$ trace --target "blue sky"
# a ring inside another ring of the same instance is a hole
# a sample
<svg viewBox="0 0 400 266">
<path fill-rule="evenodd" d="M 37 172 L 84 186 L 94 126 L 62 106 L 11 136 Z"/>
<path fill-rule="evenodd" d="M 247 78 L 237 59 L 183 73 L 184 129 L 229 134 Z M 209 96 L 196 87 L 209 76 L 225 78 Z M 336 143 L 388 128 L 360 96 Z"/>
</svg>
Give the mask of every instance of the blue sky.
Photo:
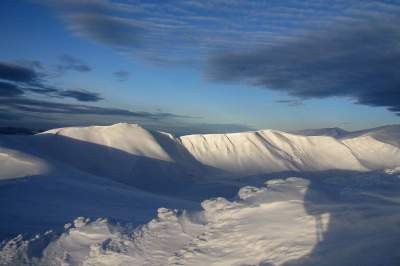
<svg viewBox="0 0 400 266">
<path fill-rule="evenodd" d="M 329 2 L 320 0 L 300 1 L 291 0 L 247 1 L 242 0 L 180 1 L 143 1 L 71 0 L 61 1 L 45 0 L 19 1 L 5 0 L 0 2 L 0 17 L 2 37 L 0 50 L 0 125 L 43 128 L 70 125 L 107 124 L 118 122 L 135 122 L 149 127 L 180 133 L 240 131 L 250 129 L 271 128 L 287 130 L 328 127 L 340 127 L 351 130 L 398 123 L 400 108 L 400 31 L 396 26 L 400 20 L 400 3 L 396 1 L 334 0 Z"/>
</svg>

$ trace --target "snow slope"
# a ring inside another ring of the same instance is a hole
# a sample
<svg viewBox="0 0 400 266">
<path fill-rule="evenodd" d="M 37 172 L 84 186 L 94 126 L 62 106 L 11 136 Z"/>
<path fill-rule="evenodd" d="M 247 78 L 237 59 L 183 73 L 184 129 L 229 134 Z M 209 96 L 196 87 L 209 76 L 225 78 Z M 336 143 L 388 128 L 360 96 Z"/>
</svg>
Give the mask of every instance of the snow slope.
<svg viewBox="0 0 400 266">
<path fill-rule="evenodd" d="M 361 134 L 339 139 L 328 136 L 303 136 L 272 130 L 226 134 L 190 135 L 177 138 L 167 133 L 149 131 L 137 125 L 117 124 L 112 126 L 99 126 L 76 128 L 64 128 L 52 130 L 32 136 L 28 136 L 8 137 L 0 147 L 9 151 L 0 157 L 0 163 L 4 165 L 3 169 L 22 168 L 32 169 L 14 154 L 30 149 L 30 160 L 34 160 L 34 156 L 46 161 L 57 161 L 86 172 L 145 189 L 151 189 L 154 182 L 162 182 L 164 191 L 170 182 L 185 185 L 193 178 L 216 175 L 238 176 L 287 171 L 320 171 L 334 169 L 361 171 L 397 167 L 400 163 L 400 147 L 379 140 L 370 134 Z M 11 160 L 19 160 L 20 167 L 13 167 Z M 34 163 L 38 169 L 32 171 L 39 171 L 39 163 Z M 9 174 L 10 178 L 18 174 Z M 380 156 L 375 156 L 378 151 Z"/>
<path fill-rule="evenodd" d="M 0 147 L 0 180 L 7 179 L 11 179 L 31 175 L 36 175 L 47 171 L 47 166 L 45 162 L 37 158 L 22 153 L 15 150 Z"/>
<path fill-rule="evenodd" d="M 104 178 L 88 174 L 61 164 L 54 163 L 50 171 L 40 175 L 36 175 L 10 180 L 3 180 L 0 184 L 0 241 L 21 234 L 35 234 L 49 229 L 60 230 L 66 222 L 82 215 L 93 218 L 102 217 L 108 217 L 123 222 L 128 222 L 138 225 L 146 222 L 153 216 L 155 211 L 161 206 L 176 208 L 196 208 L 196 204 L 180 199 L 151 193 Z"/>
<path fill-rule="evenodd" d="M 136 229 L 103 219 L 93 221 L 80 217 L 72 223 L 65 226 L 66 230 L 60 236 L 51 231 L 28 240 L 18 236 L 5 244 L 0 254 L 0 262 L 4 265 L 396 265 L 400 258 L 400 243 L 398 222 L 400 218 L 400 204 L 390 204 L 396 197 L 394 188 L 399 189 L 400 181 L 395 178 L 386 178 L 385 182 L 378 181 L 382 176 L 368 176 L 375 183 L 368 186 L 356 185 L 366 177 L 353 176 L 346 184 L 351 186 L 352 191 L 342 183 L 345 179 L 329 179 L 317 182 L 294 177 L 283 179 L 277 179 L 266 182 L 266 187 L 259 188 L 246 186 L 239 191 L 237 200 L 229 201 L 223 198 L 208 199 L 202 203 L 203 210 L 196 212 L 182 212 L 175 210 L 160 208 L 157 217 L 145 225 Z M 385 189 L 385 201 L 373 194 L 365 193 L 378 188 Z M 337 190 L 328 190 L 334 186 Z"/>
<path fill-rule="evenodd" d="M 117 124 L 112 126 L 99 126 L 76 128 L 62 128 L 52 130 L 32 136 L 4 136 L 0 138 L 0 146 L 14 151 L 20 151 L 31 158 L 44 161 L 51 166 L 56 162 L 93 175 L 105 177 L 115 181 L 148 190 L 160 188 L 164 193 L 178 186 L 185 186 L 190 180 L 193 175 L 200 171 L 198 162 L 194 160 L 180 144 L 169 134 L 161 132 L 150 132 L 137 125 L 123 124 Z M 20 168 L 17 164 L 4 166 L 4 168 L 11 169 Z M 17 175 L 8 175 L 8 178 L 13 178 Z M 159 186 L 153 186 L 156 182 Z"/>
<path fill-rule="evenodd" d="M 364 136 L 369 136 L 379 141 L 384 142 L 390 144 L 394 146 L 400 147 L 400 125 L 388 125 L 390 126 L 385 126 L 371 129 L 363 130 L 352 132 L 351 132 L 341 137 L 344 138 L 354 138 Z"/>
<path fill-rule="evenodd" d="M 228 134 L 195 135 L 185 136 L 180 138 L 183 144 L 195 158 L 204 164 L 235 174 L 246 175 L 294 170 L 299 171 L 317 171 L 335 169 L 362 171 L 394 167 L 400 164 L 400 148 L 368 136 L 359 136 L 342 140 L 327 136 L 303 136 L 271 130 L 261 130 L 263 131 Z M 378 151 L 382 156 L 374 156 Z"/>
<path fill-rule="evenodd" d="M 349 134 L 339 137 L 298 135 L 271 130 L 226 134 L 189 135 L 177 138 L 167 133 L 147 130 L 137 125 L 117 124 L 112 126 L 99 126 L 56 129 L 30 136 L 0 136 L 0 240 L 6 240 L 0 246 L 0 265 L 117 265 L 194 265 L 346 265 L 356 257 L 355 265 L 396 265 L 398 251 L 399 191 L 400 146 L 396 143 L 400 128 L 394 126 Z M 281 179 L 267 182 L 267 187 L 255 188 L 272 177 Z M 75 220 L 73 224 L 64 230 L 63 225 Z M 235 200 L 230 198 L 243 186 Z M 220 198 L 203 199 L 211 196 L 226 197 Z M 158 210 L 158 217 L 149 222 Z M 294 175 L 303 178 L 288 178 Z M 47 229 L 54 230 L 44 235 Z"/>
</svg>

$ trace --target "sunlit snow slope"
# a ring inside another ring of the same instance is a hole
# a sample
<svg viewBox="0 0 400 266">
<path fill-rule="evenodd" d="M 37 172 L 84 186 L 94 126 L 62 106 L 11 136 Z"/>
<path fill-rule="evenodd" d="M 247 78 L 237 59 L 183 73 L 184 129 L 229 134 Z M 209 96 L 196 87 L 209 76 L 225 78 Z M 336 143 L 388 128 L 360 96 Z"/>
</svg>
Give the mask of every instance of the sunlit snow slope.
<svg viewBox="0 0 400 266">
<path fill-rule="evenodd" d="M 193 135 L 181 137 L 180 140 L 195 158 L 204 164 L 236 174 L 245 175 L 292 170 L 301 171 L 318 171 L 332 169 L 352 170 L 361 171 L 398 166 L 400 162 L 400 147 L 379 140 L 368 134 L 357 135 L 352 138 L 340 139 L 327 136 L 312 136 L 296 135 L 273 130 L 261 130 L 263 131 L 227 134 Z"/>
<path fill-rule="evenodd" d="M 92 174 L 103 176 L 131 185 L 147 188 L 156 180 L 167 186 L 169 182 L 184 183 L 194 176 L 221 174 L 245 176 L 255 174 L 288 171 L 317 171 L 335 169 L 362 171 L 395 167 L 400 164 L 400 147 L 395 145 L 396 136 L 392 137 L 394 131 L 391 127 L 390 135 L 385 136 L 382 129 L 378 139 L 374 130 L 371 134 L 356 134 L 351 137 L 309 136 L 291 134 L 273 130 L 266 130 L 228 134 L 190 135 L 176 138 L 166 133 L 149 131 L 137 125 L 118 124 L 111 126 L 102 126 L 54 129 L 34 136 L 2 137 L 0 147 L 9 151 L 0 153 L 0 163 L 3 170 L 0 174 L 2 178 L 13 178 L 26 175 L 23 169 L 31 169 L 35 172 L 45 171 L 45 167 L 39 164 L 38 158 L 56 161 Z M 25 152 L 29 158 L 25 161 L 22 157 Z M 31 160 L 36 161 L 32 166 Z"/>
</svg>

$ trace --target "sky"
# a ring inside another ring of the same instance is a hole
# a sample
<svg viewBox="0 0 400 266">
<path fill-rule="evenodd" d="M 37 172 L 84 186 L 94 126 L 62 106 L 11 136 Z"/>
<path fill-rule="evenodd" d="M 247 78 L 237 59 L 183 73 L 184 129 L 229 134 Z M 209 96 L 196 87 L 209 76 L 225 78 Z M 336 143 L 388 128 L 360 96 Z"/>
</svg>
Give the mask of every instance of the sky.
<svg viewBox="0 0 400 266">
<path fill-rule="evenodd" d="M 0 5 L 0 127 L 10 126 L 43 129 L 66 126 L 105 125 L 121 122 L 137 123 L 149 128 L 162 130 L 178 134 L 232 132 L 269 128 L 290 131 L 311 128 L 339 127 L 349 130 L 354 130 L 400 123 L 400 0 L 267 0 L 263 1 L 239 0 L 213 0 L 205 1 L 183 0 L 117 0 L 1 0 Z"/>
</svg>

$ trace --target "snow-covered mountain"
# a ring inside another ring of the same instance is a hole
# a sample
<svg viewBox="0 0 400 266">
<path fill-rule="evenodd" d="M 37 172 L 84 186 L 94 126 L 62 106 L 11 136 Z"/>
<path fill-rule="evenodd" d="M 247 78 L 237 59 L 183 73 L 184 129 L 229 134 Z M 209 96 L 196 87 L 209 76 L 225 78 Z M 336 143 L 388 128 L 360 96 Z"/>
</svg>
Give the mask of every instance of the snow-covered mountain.
<svg viewBox="0 0 400 266">
<path fill-rule="evenodd" d="M 3 150 L 1 164 L 3 170 L 0 175 L 3 179 L 24 176 L 23 169 L 36 172 L 45 172 L 45 160 L 50 168 L 52 162 L 58 162 L 91 174 L 108 177 L 116 181 L 145 188 L 149 186 L 153 187 L 153 178 L 166 184 L 170 182 L 185 182 L 194 177 L 209 176 L 214 174 L 232 176 L 242 176 L 265 173 L 288 171 L 318 171 L 335 169 L 361 171 L 397 167 L 400 163 L 400 146 L 396 145 L 397 137 L 392 131 L 400 132 L 400 128 L 392 129 L 386 136 L 384 130 L 358 133 L 338 139 L 328 136 L 311 136 L 297 135 L 274 130 L 265 130 L 250 132 L 223 134 L 190 135 L 176 138 L 172 134 L 147 130 L 137 125 L 125 124 L 117 124 L 112 126 L 75 127 L 56 129 L 32 136 L 5 136 L 0 138 L 0 146 Z"/>
<path fill-rule="evenodd" d="M 109 126 L 75 127 L 55 129 L 31 136 L 0 135 L 0 240 L 9 239 L 1 244 L 0 264 L 11 265 L 82 265 L 202 265 L 207 264 L 236 265 L 251 264 L 274 265 L 321 265 L 321 258 L 331 260 L 325 265 L 346 265 L 345 260 L 369 251 L 371 256 L 355 262 L 372 266 L 382 255 L 386 258 L 382 265 L 393 265 L 398 250 L 392 247 L 400 245 L 400 237 L 391 237 L 397 229 L 400 182 L 398 175 L 400 163 L 400 126 L 391 126 L 356 132 L 341 132 L 335 135 L 326 132 L 295 134 L 272 130 L 265 130 L 227 134 L 207 134 L 176 137 L 167 133 L 147 130 L 137 125 L 118 124 Z M 378 241 L 386 250 L 374 250 L 374 246 L 345 237 L 354 230 L 354 239 L 362 237 L 371 242 Z M 386 230 L 374 231 L 374 237 L 368 238 L 366 231 L 384 224 Z M 342 246 L 336 253 L 326 255 L 326 249 Z M 339 251 L 348 252 L 346 256 L 334 257 Z M 221 198 L 204 200 L 216 196 L 229 197 L 230 201 Z M 364 221 L 357 228 L 352 225 L 360 220 Z M 52 229 L 52 233 L 34 235 Z M 261 187 L 265 180 L 269 180 L 266 188 Z M 150 221 L 158 210 L 158 218 Z M 74 220 L 74 225 L 62 226 Z"/>
</svg>

